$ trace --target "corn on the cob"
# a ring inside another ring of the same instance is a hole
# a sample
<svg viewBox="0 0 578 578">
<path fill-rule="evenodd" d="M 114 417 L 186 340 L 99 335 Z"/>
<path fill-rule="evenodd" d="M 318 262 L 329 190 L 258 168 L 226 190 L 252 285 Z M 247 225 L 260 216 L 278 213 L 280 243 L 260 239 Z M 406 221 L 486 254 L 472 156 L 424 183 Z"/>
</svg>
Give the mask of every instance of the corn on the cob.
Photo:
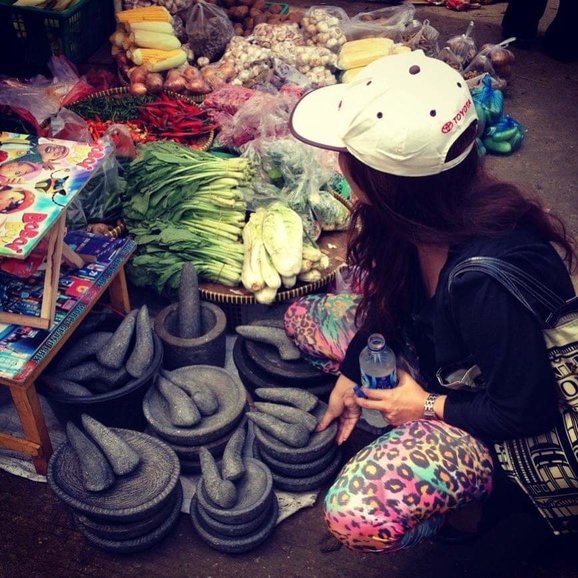
<svg viewBox="0 0 578 578">
<path fill-rule="evenodd" d="M 346 83 L 351 82 L 356 75 L 365 67 L 361 66 L 363 67 L 358 67 L 343 71 L 339 76 L 339 79 L 341 83 Z"/>
<path fill-rule="evenodd" d="M 153 5 L 154 6 L 143 7 L 120 11 L 116 13 L 116 18 L 118 22 L 125 23 L 144 21 L 152 21 L 171 22 L 172 18 L 167 9 L 163 6 Z"/>
<path fill-rule="evenodd" d="M 371 63 L 379 58 L 390 54 L 394 43 L 390 38 L 372 37 L 347 42 L 342 46 L 338 56 L 337 67 L 342 70 L 348 70 L 354 68 L 359 68 Z"/>
<path fill-rule="evenodd" d="M 162 21 L 138 21 L 134 22 L 129 22 L 125 24 L 131 32 L 138 30 L 144 30 L 161 33 L 168 34 L 174 34 L 173 26 L 170 22 Z"/>
<path fill-rule="evenodd" d="M 137 29 L 132 32 L 130 36 L 130 39 L 132 43 L 139 47 L 168 51 L 177 49 L 181 47 L 181 43 L 175 35 L 171 33 L 171 34 L 160 33 Z"/>
<path fill-rule="evenodd" d="M 127 52 L 128 57 L 134 64 L 139 65 L 145 64 L 150 72 L 159 72 L 175 68 L 185 63 L 187 59 L 186 54 L 182 49 L 171 50 L 169 51 L 143 48 L 136 48 Z"/>
</svg>

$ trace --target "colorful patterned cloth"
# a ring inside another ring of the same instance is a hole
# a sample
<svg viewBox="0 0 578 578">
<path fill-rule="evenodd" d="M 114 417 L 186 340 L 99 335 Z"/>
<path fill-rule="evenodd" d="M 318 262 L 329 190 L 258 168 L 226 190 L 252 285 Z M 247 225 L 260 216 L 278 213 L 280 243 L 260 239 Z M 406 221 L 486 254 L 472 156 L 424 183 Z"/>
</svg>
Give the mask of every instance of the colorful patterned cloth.
<svg viewBox="0 0 578 578">
<path fill-rule="evenodd" d="M 360 296 L 349 293 L 319 294 L 302 297 L 291 304 L 286 311 L 284 318 L 285 329 L 287 334 L 301 351 L 303 355 L 311 364 L 325 372 L 335 374 L 339 373 L 339 367 L 345 355 L 347 348 L 357 329 L 355 323 L 355 314 L 360 301 Z"/>
<path fill-rule="evenodd" d="M 481 500 L 488 496 L 492 489 L 493 461 L 486 446 L 462 430 L 440 421 L 417 420 L 391 430 L 364 448 L 346 464 L 325 498 L 325 518 L 330 530 L 335 537 L 351 549 L 375 552 L 396 550 L 416 544 L 437 532 L 443 523 L 446 513 L 472 502 Z"/>
</svg>

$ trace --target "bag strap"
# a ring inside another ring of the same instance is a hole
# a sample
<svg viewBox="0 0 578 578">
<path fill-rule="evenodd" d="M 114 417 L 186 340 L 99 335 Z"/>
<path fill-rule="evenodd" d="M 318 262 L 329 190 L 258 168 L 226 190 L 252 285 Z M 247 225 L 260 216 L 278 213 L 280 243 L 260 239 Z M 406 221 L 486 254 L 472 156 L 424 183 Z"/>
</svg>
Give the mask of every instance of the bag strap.
<svg viewBox="0 0 578 578">
<path fill-rule="evenodd" d="M 448 290 L 451 290 L 451 285 L 457 276 L 466 272 L 479 272 L 487 274 L 497 281 L 506 289 L 536 318 L 540 325 L 549 327 L 555 324 L 560 315 L 560 311 L 564 311 L 575 307 L 577 298 L 576 297 L 566 302 L 543 284 L 518 267 L 498 258 L 490 257 L 471 257 L 457 264 L 451 272 L 448 281 Z M 527 300 L 526 295 L 531 296 L 548 310 L 549 314 L 546 320 L 537 312 Z"/>
</svg>

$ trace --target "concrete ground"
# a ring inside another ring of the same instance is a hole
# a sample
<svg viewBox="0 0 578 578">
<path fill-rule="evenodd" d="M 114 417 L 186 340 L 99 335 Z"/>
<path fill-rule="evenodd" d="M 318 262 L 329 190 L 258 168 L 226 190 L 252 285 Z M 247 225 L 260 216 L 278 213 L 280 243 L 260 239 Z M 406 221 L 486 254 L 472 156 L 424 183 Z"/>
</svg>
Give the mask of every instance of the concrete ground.
<svg viewBox="0 0 578 578">
<path fill-rule="evenodd" d="M 389 555 L 358 554 L 345 548 L 324 553 L 322 546 L 326 534 L 319 500 L 315 507 L 301 511 L 280 524 L 266 543 L 250 553 L 234 556 L 221 554 L 209 548 L 197 537 L 187 516 L 181 514 L 177 528 L 165 540 L 151 551 L 128 556 L 112 555 L 89 546 L 75 528 L 69 510 L 53 496 L 46 484 L 36 483 L 0 471 L 0 578 L 135 577 L 211 577 L 248 576 L 259 578 L 278 576 L 307 578 L 349 576 L 405 578 L 578 578 L 577 540 L 552 538 L 542 522 L 516 491 L 504 489 L 495 499 L 494 507 L 503 511 L 503 515 L 489 532 L 470 544 L 451 546 L 429 541 L 413 549 Z M 555 211 L 564 217 L 571 231 L 578 235 L 578 166 L 576 161 L 578 125 L 578 64 L 560 64 L 537 50 L 528 51 L 514 50 L 517 60 L 506 100 L 506 110 L 526 126 L 527 137 L 520 151 L 509 157 L 489 157 L 487 167 L 500 177 L 521 183 L 534 190 Z M 464 31 L 470 19 L 475 22 L 474 36 L 479 43 L 501 40 L 499 23 L 506 4 L 500 3 L 467 13 L 456 13 L 440 7 L 418 5 L 417 17 L 427 19 L 441 32 L 441 40 Z M 345 448 L 350 456 L 369 440 L 359 431 Z M 378 8 L 381 4 L 349 2 L 344 5 L 349 12 Z M 551 2 L 540 26 L 543 30 L 555 13 L 555 2 Z"/>
</svg>

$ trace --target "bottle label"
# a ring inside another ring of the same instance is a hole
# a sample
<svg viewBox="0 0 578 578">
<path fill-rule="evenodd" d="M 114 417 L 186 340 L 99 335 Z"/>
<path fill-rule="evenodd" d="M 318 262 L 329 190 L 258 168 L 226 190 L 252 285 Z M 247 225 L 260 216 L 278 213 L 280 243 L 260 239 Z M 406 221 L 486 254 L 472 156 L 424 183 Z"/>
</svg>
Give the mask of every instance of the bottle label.
<svg viewBox="0 0 578 578">
<path fill-rule="evenodd" d="M 361 373 L 361 380 L 363 387 L 374 389 L 391 389 L 397 386 L 397 381 L 396 370 L 394 369 L 390 374 L 383 376 L 373 376 L 368 374 L 362 370 Z"/>
</svg>

